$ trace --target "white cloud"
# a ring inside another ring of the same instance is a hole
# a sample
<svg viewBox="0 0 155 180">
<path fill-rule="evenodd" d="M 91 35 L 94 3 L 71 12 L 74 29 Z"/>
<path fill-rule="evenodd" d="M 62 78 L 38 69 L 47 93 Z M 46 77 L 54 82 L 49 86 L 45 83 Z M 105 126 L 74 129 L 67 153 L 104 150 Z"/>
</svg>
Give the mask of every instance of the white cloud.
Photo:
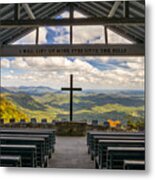
<svg viewBox="0 0 155 180">
<path fill-rule="evenodd" d="M 59 15 L 63 18 L 69 18 L 69 12 L 67 11 L 65 11 Z"/>
<path fill-rule="evenodd" d="M 25 57 L 23 58 L 17 58 L 13 61 L 10 62 L 10 68 L 22 71 L 24 70 L 23 74 L 19 74 L 14 71 L 14 73 L 10 73 L 9 75 L 2 74 L 2 84 L 6 85 L 10 85 L 14 84 L 19 85 L 43 85 L 50 86 L 55 88 L 59 88 L 62 86 L 68 86 L 69 82 L 69 76 L 72 72 L 74 75 L 74 80 L 75 78 L 74 85 L 77 86 L 81 86 L 84 88 L 144 88 L 144 63 L 143 58 L 138 57 L 130 58 L 129 59 L 125 57 L 121 57 L 123 62 L 125 59 L 130 65 L 129 69 L 118 67 L 114 69 L 103 71 L 101 71 L 87 62 L 85 56 L 85 61 L 82 57 L 77 57 L 73 62 L 65 57 L 36 57 L 38 58 L 32 57 Z M 102 58 L 99 60 L 103 60 L 104 63 L 108 61 L 110 58 Z M 137 65 L 132 67 L 133 62 Z M 89 61 L 94 58 L 89 57 Z M 139 64 L 140 69 L 137 69 Z"/>
<path fill-rule="evenodd" d="M 69 34 L 63 34 L 59 36 L 56 36 L 54 39 L 54 44 L 69 44 Z"/>
<path fill-rule="evenodd" d="M 121 36 L 114 32 L 108 29 L 108 43 L 116 44 L 120 43 L 121 44 L 129 44 L 134 43 L 130 41 Z"/>
<path fill-rule="evenodd" d="M 73 34 L 74 34 L 73 38 L 73 42 L 76 43 L 85 43 L 89 40 L 92 43 L 104 43 L 103 38 L 103 26 L 74 26 L 73 29 Z"/>
<path fill-rule="evenodd" d="M 34 44 L 35 42 L 36 31 L 35 30 L 31 32 L 20 39 L 13 43 L 14 44 Z"/>
<path fill-rule="evenodd" d="M 1 68 L 9 68 L 10 66 L 10 61 L 9 60 L 4 58 L 5 59 L 1 60 L 0 61 Z"/>
<path fill-rule="evenodd" d="M 47 42 L 46 36 L 47 34 L 47 29 L 44 27 L 40 27 L 39 30 L 39 42 L 37 43 L 42 44 L 46 44 Z"/>
<path fill-rule="evenodd" d="M 78 11 L 74 11 L 74 17 L 77 18 L 87 18 L 87 16 L 83 14 Z"/>
<path fill-rule="evenodd" d="M 10 70 L 10 73 L 13 74 L 16 72 L 14 70 Z"/>
<path fill-rule="evenodd" d="M 18 57 L 20 58 L 16 58 L 16 60 L 11 61 L 10 64 L 10 68 L 21 69 L 28 69 L 28 65 L 24 60 L 22 57 Z"/>
</svg>

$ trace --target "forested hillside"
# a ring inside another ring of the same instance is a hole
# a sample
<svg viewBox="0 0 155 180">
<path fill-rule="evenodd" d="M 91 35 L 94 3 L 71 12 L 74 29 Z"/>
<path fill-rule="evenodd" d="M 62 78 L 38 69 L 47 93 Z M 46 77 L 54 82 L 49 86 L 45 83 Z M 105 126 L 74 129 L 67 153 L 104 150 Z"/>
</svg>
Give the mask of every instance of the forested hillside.
<svg viewBox="0 0 155 180">
<path fill-rule="evenodd" d="M 1 93 L 0 100 L 0 118 L 4 118 L 5 122 L 9 122 L 9 119 L 14 118 L 18 121 L 23 118 L 27 120 L 28 120 L 28 115 L 25 113 L 24 113 L 22 109 L 17 106 L 12 102 L 7 99 L 6 96 L 7 95 L 2 95 Z"/>
<path fill-rule="evenodd" d="M 116 120 L 120 120 L 121 124 L 125 124 L 129 121 L 135 122 L 138 121 L 144 121 L 144 95 L 141 91 L 139 94 L 136 90 L 136 93 L 129 91 L 125 91 L 127 92 L 105 93 L 98 92 L 88 93 L 84 92 L 79 94 L 74 94 L 74 98 L 73 109 L 74 110 L 73 117 L 74 121 L 86 121 L 88 122 L 93 120 L 97 120 L 102 123 L 109 119 Z M 5 93 L 5 87 L 1 97 L 1 106 L 0 104 L 1 112 L 1 118 L 4 118 L 7 123 L 9 118 L 15 118 L 18 120 L 24 118 L 28 121 L 30 118 L 35 117 L 40 121 L 43 118 L 47 118 L 48 122 L 52 122 L 54 120 L 62 121 L 63 120 L 69 120 L 69 93 L 52 92 L 48 92 L 40 94 L 34 94 L 30 95 L 25 92 L 23 93 L 17 91 L 15 92 L 8 92 L 8 89 Z"/>
</svg>

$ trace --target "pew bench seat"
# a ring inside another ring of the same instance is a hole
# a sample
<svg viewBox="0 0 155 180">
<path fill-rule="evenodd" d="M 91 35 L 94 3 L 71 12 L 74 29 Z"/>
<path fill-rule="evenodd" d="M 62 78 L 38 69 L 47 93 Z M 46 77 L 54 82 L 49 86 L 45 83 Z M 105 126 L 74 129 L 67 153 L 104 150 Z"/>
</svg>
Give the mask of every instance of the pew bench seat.
<svg viewBox="0 0 155 180">
<path fill-rule="evenodd" d="M 24 137 L 1 137 L 0 135 L 0 138 L 1 144 L 5 144 L 10 145 L 8 144 L 29 145 L 36 145 L 37 149 L 37 166 L 42 167 L 46 167 L 47 165 L 47 157 L 45 153 L 45 142 L 44 138 L 40 138 Z"/>
<path fill-rule="evenodd" d="M 95 131 L 88 131 L 87 134 L 87 141 L 88 151 L 88 155 L 91 151 L 91 144 L 93 144 L 93 138 L 94 136 L 98 136 L 99 137 L 104 136 L 108 137 L 109 136 L 121 136 L 136 137 L 140 137 L 144 138 L 145 136 L 143 132 L 131 133 L 133 132 L 111 132 Z"/>
<path fill-rule="evenodd" d="M 96 168 L 100 168 L 101 169 L 106 168 L 106 158 L 107 148 L 110 147 L 144 147 L 145 141 L 143 140 L 99 140 L 98 151 L 98 156 L 95 157 L 95 164 Z"/>
<path fill-rule="evenodd" d="M 93 137 L 93 141 L 90 145 L 90 149 L 91 159 L 94 160 L 94 159 L 98 154 L 98 146 L 99 140 L 144 140 L 144 137 L 138 136 L 121 136 L 117 135 L 113 136 L 107 136 L 103 135 L 105 136 L 95 136 Z"/>
<path fill-rule="evenodd" d="M 124 160 L 123 165 L 123 169 L 128 170 L 145 170 L 145 161 L 139 160 Z"/>
<path fill-rule="evenodd" d="M 44 129 L 28 128 L 24 129 L 26 128 L 0 128 L 0 130 L 1 134 L 5 134 L 9 133 L 10 134 L 18 134 L 33 135 L 48 135 L 49 137 L 49 143 L 50 147 L 52 150 L 53 153 L 54 151 L 54 146 L 56 142 L 55 133 L 56 133 L 55 129 Z"/>
<path fill-rule="evenodd" d="M 21 167 L 21 157 L 19 156 L 12 156 L 6 155 L 8 156 L 0 155 L 0 167 Z"/>
<path fill-rule="evenodd" d="M 45 152 L 48 157 L 51 158 L 52 154 L 52 152 L 53 152 L 49 141 L 50 141 L 49 135 L 41 134 L 43 135 L 37 134 L 31 134 L 33 135 L 27 134 L 21 134 L 23 133 L 19 134 L 13 134 L 5 133 L 0 135 L 2 136 L 0 137 L 16 137 L 14 138 L 19 137 L 27 137 L 31 138 L 29 137 L 36 138 L 44 138 L 45 142 Z"/>
<path fill-rule="evenodd" d="M 109 169 L 123 169 L 124 160 L 144 160 L 145 158 L 145 148 L 143 147 L 109 147 L 107 148 L 106 161 L 106 168 Z"/>
<path fill-rule="evenodd" d="M 1 155 L 5 156 L 10 155 L 15 156 L 19 155 L 21 158 L 21 166 L 24 167 L 37 167 L 37 147 L 34 145 L 16 145 L 0 144 Z"/>
</svg>

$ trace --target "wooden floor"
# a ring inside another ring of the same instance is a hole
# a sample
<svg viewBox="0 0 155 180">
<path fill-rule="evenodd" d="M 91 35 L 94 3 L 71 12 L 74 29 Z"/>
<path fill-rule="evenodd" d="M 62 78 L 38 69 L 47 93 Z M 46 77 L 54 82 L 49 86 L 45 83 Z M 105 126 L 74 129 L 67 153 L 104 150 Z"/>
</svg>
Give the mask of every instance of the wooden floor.
<svg viewBox="0 0 155 180">
<path fill-rule="evenodd" d="M 70 168 L 87 169 L 95 169 L 94 162 L 90 160 L 90 157 L 87 152 L 86 137 L 56 137 L 56 141 L 55 152 L 53 155 L 52 159 L 49 162 L 49 167 L 52 168 Z"/>
</svg>

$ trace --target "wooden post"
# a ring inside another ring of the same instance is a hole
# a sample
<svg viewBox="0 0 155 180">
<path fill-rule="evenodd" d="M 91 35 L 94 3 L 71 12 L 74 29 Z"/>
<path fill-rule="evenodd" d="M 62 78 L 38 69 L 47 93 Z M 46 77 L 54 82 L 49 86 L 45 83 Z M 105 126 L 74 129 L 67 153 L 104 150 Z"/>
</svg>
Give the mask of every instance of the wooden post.
<svg viewBox="0 0 155 180">
<path fill-rule="evenodd" d="M 104 26 L 104 30 L 105 40 L 105 44 L 108 44 L 108 35 L 107 28 L 108 27 Z"/>
<path fill-rule="evenodd" d="M 39 40 L 39 27 L 37 27 L 36 30 L 36 44 L 38 44 Z"/>
</svg>

